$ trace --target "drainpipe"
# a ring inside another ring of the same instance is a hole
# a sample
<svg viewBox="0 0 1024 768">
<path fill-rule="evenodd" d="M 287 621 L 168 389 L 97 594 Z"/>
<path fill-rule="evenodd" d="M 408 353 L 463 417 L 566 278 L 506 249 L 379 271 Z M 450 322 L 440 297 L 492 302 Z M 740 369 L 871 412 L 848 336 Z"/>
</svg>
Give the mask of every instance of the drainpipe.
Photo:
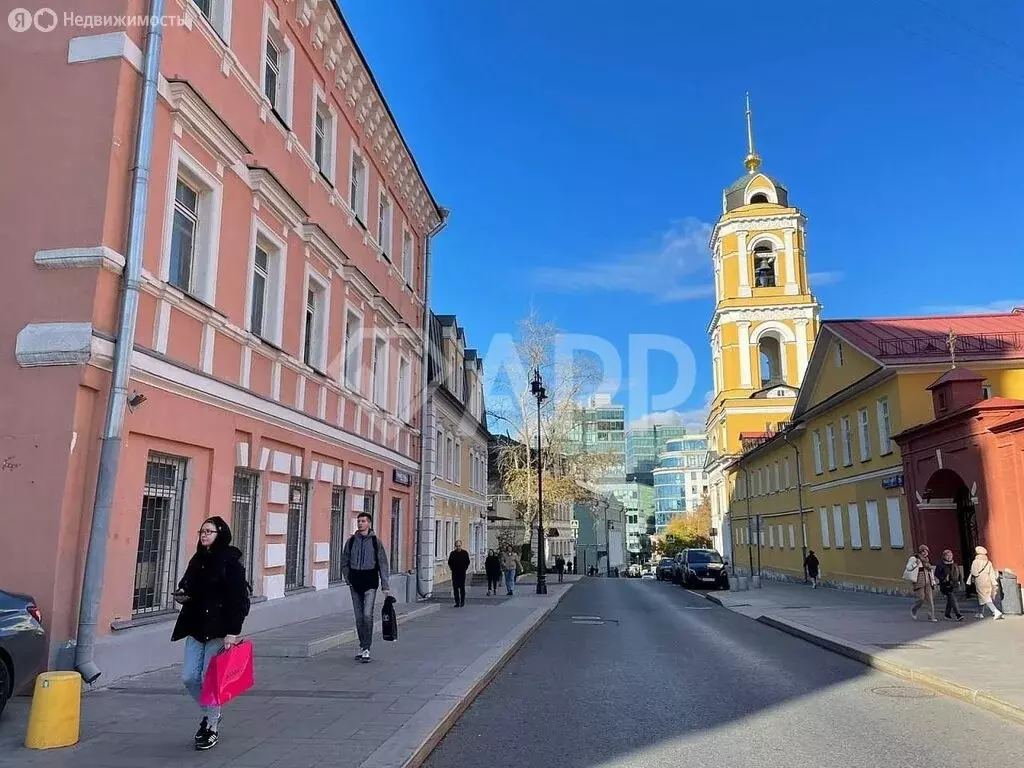
<svg viewBox="0 0 1024 768">
<path fill-rule="evenodd" d="M 745 486 L 745 491 L 747 511 L 748 545 L 748 555 L 750 570 L 750 577 L 751 581 L 754 574 L 753 557 L 751 546 L 751 520 L 750 497 L 750 490 L 749 473 L 747 469 L 743 467 Z"/>
<path fill-rule="evenodd" d="M 798 496 L 798 504 L 800 517 L 802 549 L 802 565 L 804 573 L 804 582 L 808 580 L 806 568 L 807 550 L 805 512 L 802 502 L 802 486 L 801 455 L 798 447 L 795 443 L 791 443 L 788 438 L 788 433 L 784 430 L 783 435 L 784 441 L 794 449 L 796 460 L 796 473 Z"/>
<path fill-rule="evenodd" d="M 429 289 L 431 248 L 433 238 L 446 227 L 449 214 L 448 208 L 439 208 L 440 221 L 427 235 L 425 245 L 424 272 L 424 298 L 421 353 L 422 361 L 420 403 L 421 418 L 420 465 L 420 490 L 417 502 L 415 551 L 416 555 L 416 590 L 419 598 L 426 599 L 432 594 L 433 578 L 433 553 L 425 550 L 426 532 L 432 532 L 432 514 L 428 514 L 432 481 L 432 472 L 427 461 L 427 441 L 433 438 L 433 423 L 429 413 L 430 393 L 429 389 L 430 327 Z"/>
<path fill-rule="evenodd" d="M 90 685 L 103 674 L 94 660 L 96 629 L 102 594 L 111 508 L 113 503 L 122 442 L 133 346 L 137 317 L 148 195 L 150 167 L 155 120 L 162 32 L 161 24 L 149 25 L 143 69 L 143 79 L 136 142 L 135 167 L 131 196 L 126 258 L 119 327 L 116 335 L 112 377 L 97 476 L 97 482 L 80 603 L 80 612 L 76 640 L 75 668 Z M 164 0 L 151 0 L 149 17 L 163 17 Z"/>
</svg>

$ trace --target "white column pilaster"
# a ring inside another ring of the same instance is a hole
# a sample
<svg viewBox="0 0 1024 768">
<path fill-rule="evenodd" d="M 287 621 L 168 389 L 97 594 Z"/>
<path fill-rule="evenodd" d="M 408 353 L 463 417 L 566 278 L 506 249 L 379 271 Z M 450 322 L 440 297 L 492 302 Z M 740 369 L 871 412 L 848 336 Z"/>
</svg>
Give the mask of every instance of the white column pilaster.
<svg viewBox="0 0 1024 768">
<path fill-rule="evenodd" d="M 788 229 L 784 233 L 785 257 L 786 280 L 785 291 L 786 295 L 795 295 L 799 293 L 795 262 L 793 242 L 793 231 Z"/>
<path fill-rule="evenodd" d="M 802 383 L 804 374 L 808 363 L 808 354 L 807 331 L 808 320 L 804 319 L 796 319 L 795 323 L 797 362 L 797 371 L 798 377 L 795 386 L 799 387 Z"/>
<path fill-rule="evenodd" d="M 746 321 L 742 321 L 737 323 L 739 339 L 740 373 L 741 381 L 740 383 L 742 388 L 751 388 L 750 345 L 750 338 L 749 334 L 750 322 Z"/>
<path fill-rule="evenodd" d="M 739 273 L 739 297 L 750 297 L 752 294 L 749 279 L 750 268 L 749 257 L 747 246 L 747 231 L 740 231 L 737 236 L 738 248 L 737 262 Z"/>
</svg>

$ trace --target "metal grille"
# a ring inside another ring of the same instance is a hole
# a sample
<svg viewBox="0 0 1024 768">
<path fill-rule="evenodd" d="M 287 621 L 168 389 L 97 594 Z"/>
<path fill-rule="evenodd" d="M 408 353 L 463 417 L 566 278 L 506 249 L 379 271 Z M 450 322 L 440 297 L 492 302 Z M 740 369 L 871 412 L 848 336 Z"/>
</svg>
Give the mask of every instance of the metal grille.
<svg viewBox="0 0 1024 768">
<path fill-rule="evenodd" d="M 959 355 L 1005 353 L 1024 349 L 1024 334 L 1017 332 L 993 332 L 972 334 L 956 335 L 953 340 L 955 353 Z M 878 339 L 878 347 L 880 355 L 888 357 L 911 356 L 929 356 L 948 357 L 950 353 L 948 334 L 929 334 L 910 338 Z"/>
<path fill-rule="evenodd" d="M 294 478 L 290 484 L 286 544 L 285 590 L 290 590 L 302 587 L 304 583 L 305 556 L 306 509 L 308 485 L 307 481 Z"/>
<path fill-rule="evenodd" d="M 232 498 L 232 517 L 231 521 L 234 545 L 243 552 L 243 562 L 248 578 L 252 577 L 254 566 L 254 551 L 255 547 L 254 524 L 256 516 L 258 476 L 255 472 L 239 469 L 235 470 Z"/>
<path fill-rule="evenodd" d="M 392 503 L 390 526 L 390 548 L 389 557 L 391 570 L 394 572 L 401 570 L 400 565 L 401 521 L 401 499 L 395 498 Z"/>
<path fill-rule="evenodd" d="M 186 473 L 186 459 L 150 453 L 147 466 L 140 521 L 133 601 L 133 615 L 145 615 L 173 610 L 172 593 L 176 587 L 182 506 Z"/>
<path fill-rule="evenodd" d="M 345 539 L 345 488 L 336 485 L 332 491 L 330 524 L 329 583 L 339 583 L 343 581 L 342 568 L 342 555 Z"/>
</svg>

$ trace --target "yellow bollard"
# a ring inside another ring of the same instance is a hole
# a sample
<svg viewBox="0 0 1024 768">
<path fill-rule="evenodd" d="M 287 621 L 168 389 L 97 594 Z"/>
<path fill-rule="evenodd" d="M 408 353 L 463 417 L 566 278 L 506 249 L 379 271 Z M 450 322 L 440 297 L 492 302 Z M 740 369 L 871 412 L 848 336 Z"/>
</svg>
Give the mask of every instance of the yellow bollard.
<svg viewBox="0 0 1024 768">
<path fill-rule="evenodd" d="M 79 739 L 82 679 L 78 672 L 69 671 L 44 672 L 37 676 L 31 705 L 25 747 L 32 749 L 49 749 L 69 746 L 77 743 Z"/>
</svg>

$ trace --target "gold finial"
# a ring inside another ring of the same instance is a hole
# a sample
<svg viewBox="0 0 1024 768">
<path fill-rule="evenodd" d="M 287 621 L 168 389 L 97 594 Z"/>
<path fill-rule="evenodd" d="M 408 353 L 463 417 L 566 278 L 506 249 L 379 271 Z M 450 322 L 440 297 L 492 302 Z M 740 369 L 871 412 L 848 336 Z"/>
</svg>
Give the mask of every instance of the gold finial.
<svg viewBox="0 0 1024 768">
<path fill-rule="evenodd" d="M 752 124 L 752 114 L 750 104 L 749 92 L 746 93 L 746 121 L 748 145 L 748 153 L 745 159 L 744 164 L 750 174 L 754 174 L 761 163 L 761 159 L 757 154 L 754 148 L 754 144 Z"/>
<path fill-rule="evenodd" d="M 956 369 L 955 352 L 955 347 L 957 340 L 956 334 L 950 329 L 947 339 L 947 345 L 949 350 L 951 361 L 951 368 Z"/>
</svg>

